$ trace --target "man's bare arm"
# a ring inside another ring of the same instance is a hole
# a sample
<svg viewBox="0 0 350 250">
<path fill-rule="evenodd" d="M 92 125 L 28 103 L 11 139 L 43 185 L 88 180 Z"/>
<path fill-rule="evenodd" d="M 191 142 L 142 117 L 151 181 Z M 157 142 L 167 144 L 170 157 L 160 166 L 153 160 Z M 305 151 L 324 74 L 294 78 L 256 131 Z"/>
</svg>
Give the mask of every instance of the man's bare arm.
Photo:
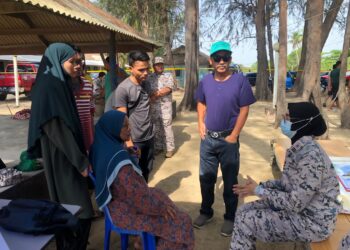
<svg viewBox="0 0 350 250">
<path fill-rule="evenodd" d="M 240 112 L 237 118 L 237 120 L 233 130 L 232 131 L 230 135 L 225 138 L 225 140 L 231 143 L 233 143 L 237 142 L 238 137 L 242 129 L 243 128 L 248 117 L 249 111 L 249 106 L 245 106 L 240 108 Z"/>
<path fill-rule="evenodd" d="M 204 140 L 205 138 L 206 132 L 206 128 L 204 120 L 206 112 L 206 104 L 199 102 L 197 102 L 197 106 L 198 120 L 198 127 L 201 139 Z"/>
</svg>

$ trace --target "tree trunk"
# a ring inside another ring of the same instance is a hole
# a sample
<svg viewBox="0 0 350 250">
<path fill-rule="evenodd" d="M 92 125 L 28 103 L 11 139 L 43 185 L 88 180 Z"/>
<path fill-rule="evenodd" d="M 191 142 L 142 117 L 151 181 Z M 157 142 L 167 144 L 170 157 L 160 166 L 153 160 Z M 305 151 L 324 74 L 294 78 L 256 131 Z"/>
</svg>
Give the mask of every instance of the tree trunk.
<svg viewBox="0 0 350 250">
<path fill-rule="evenodd" d="M 175 68 L 174 63 L 172 51 L 172 40 L 170 31 L 169 26 L 169 16 L 168 11 L 169 13 L 168 1 L 163 1 L 163 6 L 162 17 L 164 28 L 164 47 L 166 55 L 166 61 L 170 64 L 168 65 L 174 69 L 172 70 L 171 70 L 173 77 L 175 81 L 176 89 L 177 87 L 176 76 L 174 68 Z"/>
<path fill-rule="evenodd" d="M 282 116 L 286 114 L 288 110 L 287 108 L 286 97 L 285 93 L 286 87 L 285 83 L 286 81 L 286 75 L 287 71 L 286 67 L 287 63 L 287 0 L 280 0 L 279 5 L 279 53 L 278 68 L 278 72 L 277 107 L 277 111 L 275 127 L 279 125 Z"/>
<path fill-rule="evenodd" d="M 178 109 L 181 111 L 191 110 L 192 111 L 196 109 L 196 102 L 194 96 L 194 92 L 198 85 L 198 57 L 199 51 L 198 46 L 198 13 L 199 7 L 198 0 L 185 0 L 185 57 L 185 93 L 182 101 Z"/>
<path fill-rule="evenodd" d="M 343 2 L 343 0 L 333 0 L 331 5 L 322 25 L 321 40 L 321 52 L 323 48 L 325 43 L 326 42 L 329 35 L 331 29 L 335 21 L 340 8 Z"/>
<path fill-rule="evenodd" d="M 308 31 L 306 52 L 306 59 L 305 68 L 303 72 L 304 80 L 304 88 L 302 97 L 304 101 L 309 101 L 313 91 L 315 87 L 319 88 L 320 74 L 321 52 L 321 34 L 323 15 L 319 15 L 321 14 L 324 8 L 324 4 L 323 0 L 310 0 L 306 3 L 309 4 L 310 16 L 306 16 L 306 19 L 309 19 L 308 24 Z M 314 97 L 316 106 L 321 110 L 322 108 L 320 97 L 320 95 L 315 95 Z M 317 93 L 317 90 L 314 91 Z"/>
<path fill-rule="evenodd" d="M 257 69 L 256 94 L 256 98 L 259 100 L 268 100 L 271 95 L 270 94 L 268 88 L 268 64 L 267 59 L 266 42 L 265 19 L 265 0 L 258 0 L 257 9 L 257 13 L 255 19 L 256 32 L 257 48 L 257 60 L 258 64 Z"/>
<path fill-rule="evenodd" d="M 268 41 L 269 55 L 269 59 L 270 63 L 269 66 L 270 72 L 270 76 L 273 83 L 274 70 L 275 66 L 274 64 L 273 45 L 272 37 L 271 24 L 271 14 L 272 16 L 270 5 L 271 4 L 270 0 L 266 0 L 266 19 L 267 33 Z"/>
<path fill-rule="evenodd" d="M 343 47 L 341 58 L 340 78 L 339 81 L 339 103 L 341 111 L 341 127 L 344 128 L 350 128 L 350 110 L 349 97 L 347 93 L 346 94 L 345 79 L 347 68 L 347 61 L 350 39 L 350 3 L 349 3 L 346 27 L 344 38 Z"/>
<path fill-rule="evenodd" d="M 149 31 L 148 14 L 149 10 L 148 5 L 148 1 L 142 0 L 136 0 L 137 10 L 139 18 L 140 16 L 140 21 L 141 23 L 140 28 L 142 33 L 148 36 L 149 35 Z"/>
<path fill-rule="evenodd" d="M 321 38 L 321 52 L 323 48 L 325 43 L 326 42 L 329 35 L 331 29 L 335 21 L 340 8 L 343 2 L 343 0 L 333 0 L 333 1 L 326 16 L 322 25 Z M 306 53 L 306 49 L 305 49 L 307 46 L 306 42 L 307 32 L 308 34 L 307 26 L 308 18 L 305 18 L 304 30 L 303 35 L 303 40 L 302 47 L 301 56 L 299 64 L 297 77 L 294 88 L 296 89 L 298 96 L 301 96 L 303 92 L 303 85 L 304 81 L 302 74 L 303 69 L 304 71 Z M 310 17 L 308 5 L 308 3 L 306 7 L 306 12 L 305 16 L 306 16 Z"/>
<path fill-rule="evenodd" d="M 303 92 L 303 86 L 304 78 L 303 80 L 304 74 L 303 75 L 306 58 L 308 30 L 308 20 L 309 19 L 305 18 L 303 33 L 303 36 L 301 54 L 299 64 L 297 71 L 297 73 L 296 80 L 294 84 L 294 88 L 296 91 L 298 96 L 301 96 Z M 310 16 L 310 9 L 308 4 L 307 3 L 306 8 L 305 16 Z"/>
</svg>

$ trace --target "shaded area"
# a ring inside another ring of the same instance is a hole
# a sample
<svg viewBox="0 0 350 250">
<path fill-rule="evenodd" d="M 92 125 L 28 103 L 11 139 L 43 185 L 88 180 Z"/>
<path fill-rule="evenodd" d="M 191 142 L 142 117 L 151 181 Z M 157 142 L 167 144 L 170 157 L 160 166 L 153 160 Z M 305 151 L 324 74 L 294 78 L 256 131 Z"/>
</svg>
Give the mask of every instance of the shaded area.
<svg viewBox="0 0 350 250">
<path fill-rule="evenodd" d="M 157 183 L 155 187 L 161 189 L 168 195 L 169 195 L 175 191 L 180 187 L 181 180 L 190 176 L 191 176 L 191 172 L 189 171 L 180 171 L 164 179 Z"/>
</svg>

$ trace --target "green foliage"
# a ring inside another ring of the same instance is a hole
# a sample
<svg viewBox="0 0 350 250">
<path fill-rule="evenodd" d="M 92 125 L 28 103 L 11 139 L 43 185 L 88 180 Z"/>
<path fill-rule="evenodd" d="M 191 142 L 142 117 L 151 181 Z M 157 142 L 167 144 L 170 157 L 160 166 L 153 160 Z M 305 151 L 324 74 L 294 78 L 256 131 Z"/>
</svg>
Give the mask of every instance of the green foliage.
<svg viewBox="0 0 350 250">
<path fill-rule="evenodd" d="M 290 41 L 289 39 L 289 43 L 293 44 L 292 45 L 293 49 L 297 49 L 301 48 L 302 40 L 303 40 L 303 36 L 301 32 L 297 31 L 295 32 L 293 32 Z"/>
<path fill-rule="evenodd" d="M 331 51 L 322 53 L 321 64 L 321 71 L 329 71 L 333 69 L 333 64 L 334 66 L 335 62 L 339 60 L 341 54 L 341 50 L 333 50 Z"/>
<path fill-rule="evenodd" d="M 182 39 L 184 30 L 184 0 L 169 0 L 165 1 L 161 0 L 98 0 L 98 5 L 137 30 L 147 35 L 151 38 L 159 42 L 164 43 L 165 41 L 165 32 L 164 15 L 167 15 L 171 41 L 175 39 Z"/>
<path fill-rule="evenodd" d="M 300 53 L 301 53 L 301 49 L 298 49 L 293 51 L 288 55 L 287 60 L 287 70 L 292 71 L 297 71 L 299 63 Z"/>
<path fill-rule="evenodd" d="M 253 72 L 257 72 L 257 69 L 258 63 L 256 62 L 252 64 L 250 68 L 250 71 Z"/>
</svg>

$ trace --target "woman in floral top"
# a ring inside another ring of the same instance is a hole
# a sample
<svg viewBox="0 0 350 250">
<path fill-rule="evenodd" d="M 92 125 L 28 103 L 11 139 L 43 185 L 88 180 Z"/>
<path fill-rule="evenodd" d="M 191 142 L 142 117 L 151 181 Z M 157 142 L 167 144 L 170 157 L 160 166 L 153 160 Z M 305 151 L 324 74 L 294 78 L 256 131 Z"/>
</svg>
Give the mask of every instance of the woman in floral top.
<svg viewBox="0 0 350 250">
<path fill-rule="evenodd" d="M 130 230 L 136 230 L 145 231 L 154 234 L 157 239 L 157 249 L 194 249 L 194 236 L 190 217 L 179 209 L 175 205 L 160 189 L 148 187 L 142 176 L 142 172 L 137 164 L 135 157 L 130 155 L 128 151 L 124 146 L 124 142 L 130 138 L 130 130 L 127 116 L 122 112 L 112 110 L 105 113 L 100 119 L 95 128 L 95 137 L 90 153 L 91 161 L 96 178 L 96 199 L 97 203 L 101 209 L 107 205 L 114 223 L 118 227 Z"/>
<path fill-rule="evenodd" d="M 242 205 L 237 212 L 232 236 L 230 249 L 255 249 L 255 243 L 256 239 L 266 242 L 291 241 L 308 242 L 321 241 L 329 237 L 334 230 L 337 215 L 340 209 L 340 203 L 336 200 L 339 193 L 339 186 L 334 169 L 328 156 L 313 137 L 322 135 L 326 130 L 326 124 L 318 109 L 311 103 L 301 102 L 303 103 L 289 103 L 288 108 L 289 112 L 281 122 L 280 126 L 283 133 L 291 139 L 292 145 L 286 152 L 286 158 L 281 178 L 277 180 L 272 180 L 258 184 L 249 177 L 247 183 L 243 185 L 239 184 L 233 187 L 233 191 L 241 196 L 254 195 L 260 196 L 260 200 Z"/>
</svg>

